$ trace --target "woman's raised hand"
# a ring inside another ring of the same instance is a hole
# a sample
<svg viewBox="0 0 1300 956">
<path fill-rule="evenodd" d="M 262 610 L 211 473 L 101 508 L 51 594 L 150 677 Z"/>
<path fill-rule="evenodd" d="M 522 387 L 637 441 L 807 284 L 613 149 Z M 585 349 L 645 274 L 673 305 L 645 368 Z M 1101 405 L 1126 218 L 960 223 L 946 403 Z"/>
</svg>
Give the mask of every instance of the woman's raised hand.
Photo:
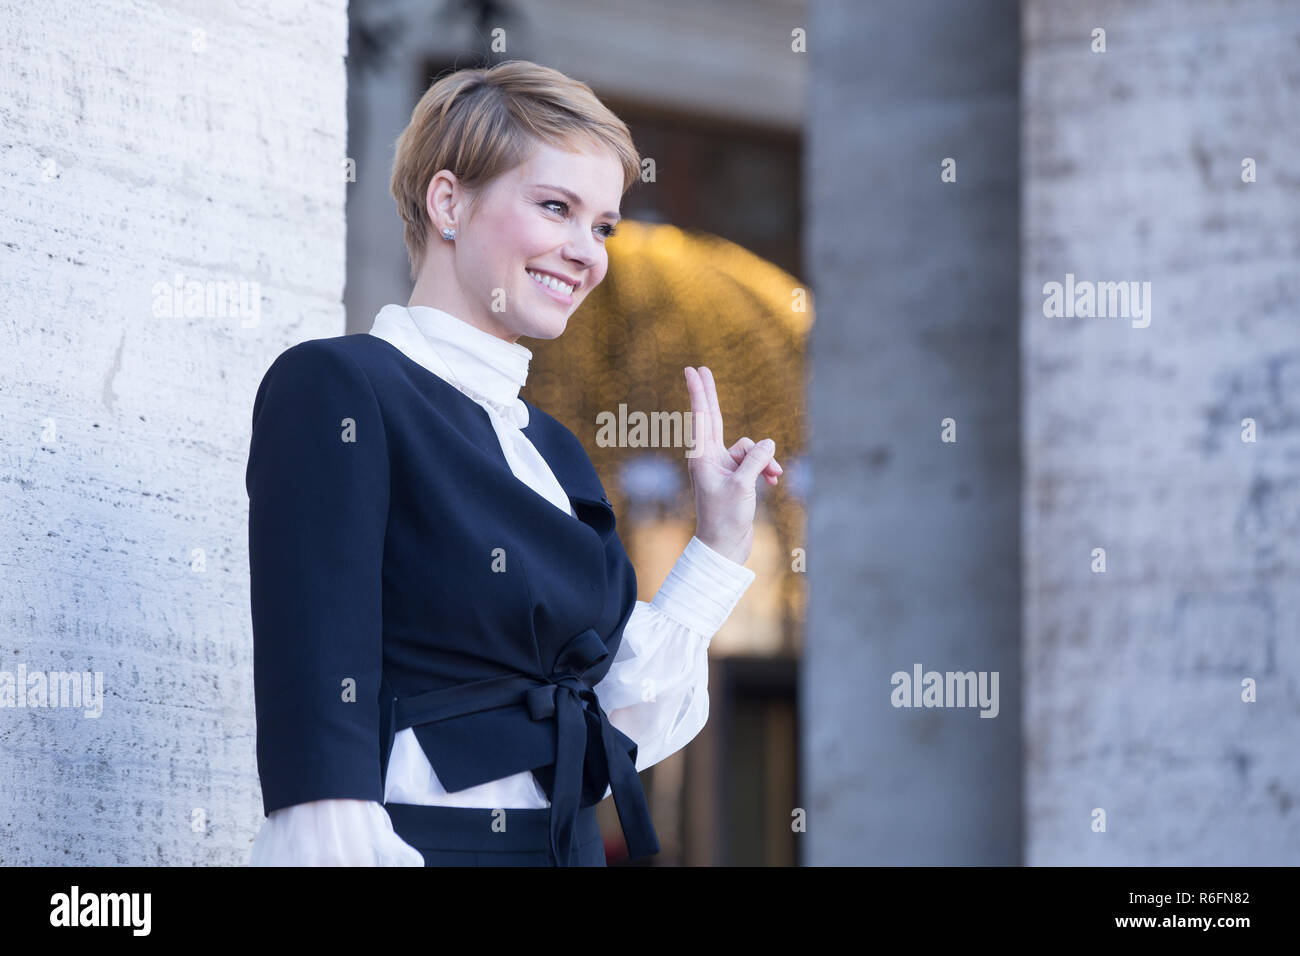
<svg viewBox="0 0 1300 956">
<path fill-rule="evenodd" d="M 774 486 L 783 470 L 774 458 L 775 444 L 770 438 L 756 443 L 745 436 L 728 449 L 723 443 L 723 423 L 714 380 L 709 368 L 686 367 L 684 371 L 692 407 L 693 443 L 688 461 L 697 515 L 695 536 L 715 551 L 738 563 L 744 564 L 752 550 L 757 478 L 761 474 Z"/>
</svg>

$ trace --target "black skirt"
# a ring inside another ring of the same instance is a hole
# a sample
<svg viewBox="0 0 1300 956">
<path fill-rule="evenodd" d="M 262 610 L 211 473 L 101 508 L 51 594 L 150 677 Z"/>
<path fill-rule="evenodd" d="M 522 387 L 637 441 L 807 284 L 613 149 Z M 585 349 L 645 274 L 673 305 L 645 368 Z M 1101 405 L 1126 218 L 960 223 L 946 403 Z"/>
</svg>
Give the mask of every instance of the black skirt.
<svg viewBox="0 0 1300 956">
<path fill-rule="evenodd" d="M 385 802 L 384 806 L 398 836 L 425 856 L 425 866 L 555 866 L 550 846 L 550 809 L 505 809 L 446 807 Z M 579 809 L 574 832 L 574 850 L 568 866 L 606 866 L 603 840 L 597 823 L 595 806 Z"/>
</svg>

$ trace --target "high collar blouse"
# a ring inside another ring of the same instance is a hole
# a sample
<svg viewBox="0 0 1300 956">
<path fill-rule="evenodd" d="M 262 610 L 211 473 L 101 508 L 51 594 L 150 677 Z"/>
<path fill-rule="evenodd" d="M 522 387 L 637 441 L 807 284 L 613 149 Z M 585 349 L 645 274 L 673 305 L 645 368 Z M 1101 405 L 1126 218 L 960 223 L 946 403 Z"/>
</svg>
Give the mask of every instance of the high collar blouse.
<svg viewBox="0 0 1300 956">
<path fill-rule="evenodd" d="M 449 313 L 431 307 L 387 305 L 376 316 L 370 334 L 384 339 L 421 365 L 472 398 L 487 410 L 511 472 L 566 513 L 574 514 L 566 493 L 536 448 L 522 432 L 530 417 L 527 406 L 518 395 L 526 380 L 533 352 L 521 345 L 506 341 L 458 319 Z"/>
<path fill-rule="evenodd" d="M 756 576 L 692 537 L 651 602 L 637 601 L 610 669 L 594 690 L 611 723 L 637 743 L 636 770 L 642 771 L 682 748 L 699 733 L 708 717 L 707 646 Z M 522 429 L 528 424 L 528 410 L 518 393 L 525 384 L 533 352 L 517 343 L 509 343 L 434 307 L 389 305 L 379 311 L 370 330 L 485 408 L 512 473 L 567 514 L 575 514 L 565 491 Z M 274 810 L 264 822 L 254 843 L 250 865 L 423 865 L 423 855 L 398 837 L 384 808 L 373 801 L 329 799 Z M 385 802 L 445 806 L 541 809 L 550 804 L 530 770 L 448 794 L 410 727 L 396 733 L 385 782 Z M 645 687 L 655 688 L 646 701 Z"/>
</svg>

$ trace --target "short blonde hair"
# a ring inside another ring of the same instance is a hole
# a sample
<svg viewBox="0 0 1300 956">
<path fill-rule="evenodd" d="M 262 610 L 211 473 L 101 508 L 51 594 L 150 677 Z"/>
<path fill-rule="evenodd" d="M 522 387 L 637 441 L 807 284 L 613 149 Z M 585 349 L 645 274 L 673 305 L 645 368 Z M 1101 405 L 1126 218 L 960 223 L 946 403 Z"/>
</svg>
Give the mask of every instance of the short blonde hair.
<svg viewBox="0 0 1300 956">
<path fill-rule="evenodd" d="M 589 86 L 558 71 L 526 60 L 509 60 L 488 68 L 465 69 L 447 74 L 432 84 L 416 105 L 406 128 L 397 141 L 390 186 L 403 222 L 412 280 L 416 278 L 426 250 L 431 226 L 426 209 L 426 193 L 433 175 L 445 168 L 471 193 L 470 208 L 482 187 L 527 159 L 537 141 L 574 151 L 584 145 L 609 149 L 624 169 L 624 195 L 640 175 L 640 159 L 626 124 L 600 102 Z"/>
</svg>

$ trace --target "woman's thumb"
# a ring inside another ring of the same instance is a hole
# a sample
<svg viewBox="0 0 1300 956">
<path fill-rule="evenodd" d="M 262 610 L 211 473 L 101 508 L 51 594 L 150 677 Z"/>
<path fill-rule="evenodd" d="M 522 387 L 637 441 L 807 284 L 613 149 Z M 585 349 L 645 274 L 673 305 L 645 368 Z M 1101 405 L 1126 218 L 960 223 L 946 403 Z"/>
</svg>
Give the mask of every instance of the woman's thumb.
<svg viewBox="0 0 1300 956">
<path fill-rule="evenodd" d="M 733 473 L 733 478 L 748 487 L 755 484 L 759 475 L 775 456 L 775 443 L 770 439 L 765 439 L 753 445 L 747 450 L 745 458 Z"/>
</svg>

